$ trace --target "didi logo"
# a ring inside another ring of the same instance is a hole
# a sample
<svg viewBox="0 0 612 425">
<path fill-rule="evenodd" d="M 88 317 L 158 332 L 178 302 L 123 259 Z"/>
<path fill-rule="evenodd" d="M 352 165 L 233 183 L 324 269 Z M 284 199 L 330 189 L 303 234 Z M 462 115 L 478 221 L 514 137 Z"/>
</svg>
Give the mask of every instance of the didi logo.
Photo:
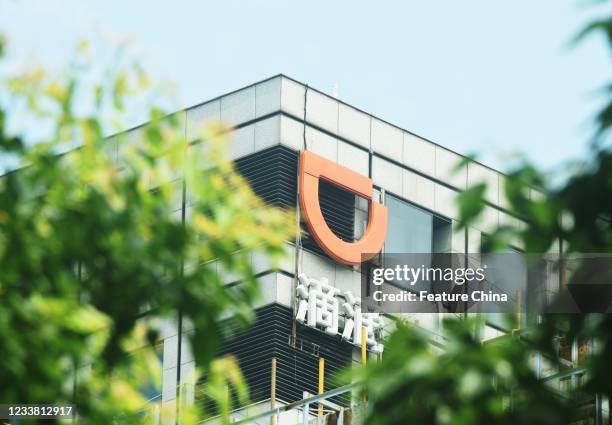
<svg viewBox="0 0 612 425">
<path fill-rule="evenodd" d="M 299 165 L 299 198 L 301 210 L 310 233 L 320 247 L 331 257 L 338 262 L 349 265 L 358 264 L 374 256 L 382 249 L 387 231 L 387 208 L 372 199 L 373 184 L 371 179 L 321 157 L 309 151 L 301 151 Z M 368 225 L 364 235 L 360 240 L 352 243 L 341 240 L 334 234 L 325 221 L 319 204 L 319 182 L 320 178 L 369 201 L 369 214 Z"/>
</svg>

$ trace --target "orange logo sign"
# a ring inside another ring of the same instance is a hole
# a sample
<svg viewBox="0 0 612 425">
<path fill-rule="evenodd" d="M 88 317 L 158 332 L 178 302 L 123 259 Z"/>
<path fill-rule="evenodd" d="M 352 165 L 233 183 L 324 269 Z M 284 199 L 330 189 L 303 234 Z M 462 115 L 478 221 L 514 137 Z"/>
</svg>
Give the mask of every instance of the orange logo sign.
<svg viewBox="0 0 612 425">
<path fill-rule="evenodd" d="M 371 258 L 382 250 L 387 230 L 387 208 L 372 199 L 373 184 L 371 179 L 321 157 L 309 151 L 301 151 L 299 165 L 299 196 L 300 206 L 308 228 L 311 234 L 321 248 L 330 256 L 338 262 L 349 265 L 358 264 L 370 258 L 363 257 L 364 253 Z M 360 240 L 352 243 L 343 241 L 334 234 L 325 221 L 319 204 L 319 179 L 323 179 L 354 194 L 369 200 L 369 217 L 367 229 Z"/>
</svg>

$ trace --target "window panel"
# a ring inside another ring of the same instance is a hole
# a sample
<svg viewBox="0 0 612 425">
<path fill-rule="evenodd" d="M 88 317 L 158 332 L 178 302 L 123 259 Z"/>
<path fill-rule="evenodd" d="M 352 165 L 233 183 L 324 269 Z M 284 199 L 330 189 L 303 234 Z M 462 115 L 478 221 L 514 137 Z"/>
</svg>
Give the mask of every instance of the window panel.
<svg viewBox="0 0 612 425">
<path fill-rule="evenodd" d="M 390 253 L 432 253 L 433 219 L 433 215 L 390 195 L 386 196 L 389 218 L 389 229 L 385 245 L 385 252 Z"/>
</svg>

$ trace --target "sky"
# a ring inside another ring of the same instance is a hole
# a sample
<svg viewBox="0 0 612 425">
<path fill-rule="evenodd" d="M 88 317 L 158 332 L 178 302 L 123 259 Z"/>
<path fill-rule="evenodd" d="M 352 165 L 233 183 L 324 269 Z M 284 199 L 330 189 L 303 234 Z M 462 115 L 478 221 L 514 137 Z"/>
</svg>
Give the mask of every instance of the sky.
<svg viewBox="0 0 612 425">
<path fill-rule="evenodd" d="M 480 161 L 507 172 L 512 158 L 522 154 L 548 170 L 585 155 L 587 142 L 593 131 L 593 117 L 603 98 L 597 93 L 612 75 L 612 62 L 603 37 L 592 37 L 574 47 L 569 42 L 592 17 L 611 10 L 610 5 L 590 6 L 583 0 L 483 0 L 327 1 L 225 0 L 221 1 L 11 0 L 0 0 L 0 32 L 7 34 L 13 56 L 29 57 L 54 68 L 69 60 L 79 40 L 96 38 L 106 40 L 129 39 L 134 51 L 152 77 L 171 86 L 176 107 L 185 108 L 281 72 L 329 94 L 336 85 L 341 100 L 463 154 L 475 154 Z"/>
</svg>

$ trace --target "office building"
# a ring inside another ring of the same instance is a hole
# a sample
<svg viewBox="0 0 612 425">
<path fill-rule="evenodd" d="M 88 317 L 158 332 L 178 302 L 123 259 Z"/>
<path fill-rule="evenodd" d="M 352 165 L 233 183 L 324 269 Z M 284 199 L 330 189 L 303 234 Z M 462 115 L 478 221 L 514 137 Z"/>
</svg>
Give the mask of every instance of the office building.
<svg viewBox="0 0 612 425">
<path fill-rule="evenodd" d="M 371 180 L 373 187 L 371 201 L 386 206 L 388 227 L 382 248 L 383 252 L 429 253 L 434 252 L 479 253 L 483 236 L 501 224 L 521 229 L 524 224 L 507 211 L 504 196 L 505 175 L 478 162 L 469 161 L 465 167 L 456 168 L 466 157 L 283 75 L 279 75 L 178 112 L 186 127 L 185 131 L 192 142 L 188 155 L 199 155 L 203 147 L 195 140 L 205 122 L 221 121 L 233 128 L 228 154 L 259 196 L 277 207 L 300 209 L 298 193 L 300 153 L 306 151 Z M 320 359 L 325 358 L 324 392 L 336 389 L 335 372 L 362 360 L 359 326 L 346 330 L 348 317 L 340 310 L 341 323 L 322 326 L 316 321 L 310 322 L 300 307 L 301 301 L 307 302 L 308 295 L 299 293 L 300 275 L 307 291 L 309 282 L 338 294 L 340 307 L 347 301 L 346 292 L 360 297 L 362 273 L 360 265 L 340 261 L 321 247 L 321 241 L 304 224 L 304 234 L 299 240 L 287 242 L 288 256 L 279 269 L 273 269 L 264 257 L 252 255 L 252 264 L 258 276 L 263 296 L 256 308 L 257 318 L 253 326 L 228 342 L 220 354 L 236 354 L 250 387 L 252 404 L 233 413 L 232 420 L 241 420 L 272 409 L 271 392 L 272 358 L 276 359 L 275 407 L 284 406 L 318 393 Z M 184 323 L 181 329 L 169 324 L 163 332 L 163 389 L 152 401 L 167 406 L 206 402 L 199 398 L 198 383 L 189 380 L 195 365 L 188 346 L 189 324 Z M 341 241 L 350 242 L 360 240 L 368 226 L 368 201 L 321 178 L 319 186 L 320 208 L 328 226 Z M 458 230 L 458 212 L 454 199 L 459 193 L 483 181 L 487 184 L 483 219 L 467 230 Z M 383 337 L 394 325 L 388 317 L 380 316 L 371 325 L 366 347 L 371 358 L 384 357 Z M 405 319 L 431 333 L 432 340 L 442 340 L 441 314 L 405 313 Z M 349 390 L 326 399 L 323 414 L 349 411 L 356 403 Z M 303 406 L 278 414 L 278 423 L 303 423 Z M 483 329 L 482 339 L 495 338 L 506 331 L 493 321 Z M 189 216 L 190 198 L 187 186 L 184 201 L 177 203 L 177 213 Z M 123 146 L 112 147 L 117 140 L 110 138 L 110 150 L 120 157 Z M 128 132 L 127 139 L 137 140 L 142 127 Z M 308 418 L 316 418 L 318 405 L 311 405 Z M 171 414 L 161 419 L 163 423 L 175 423 Z M 553 373 L 541 362 L 541 374 Z M 255 422 L 269 424 L 269 416 Z M 533 188 L 531 196 L 543 196 Z"/>
</svg>

